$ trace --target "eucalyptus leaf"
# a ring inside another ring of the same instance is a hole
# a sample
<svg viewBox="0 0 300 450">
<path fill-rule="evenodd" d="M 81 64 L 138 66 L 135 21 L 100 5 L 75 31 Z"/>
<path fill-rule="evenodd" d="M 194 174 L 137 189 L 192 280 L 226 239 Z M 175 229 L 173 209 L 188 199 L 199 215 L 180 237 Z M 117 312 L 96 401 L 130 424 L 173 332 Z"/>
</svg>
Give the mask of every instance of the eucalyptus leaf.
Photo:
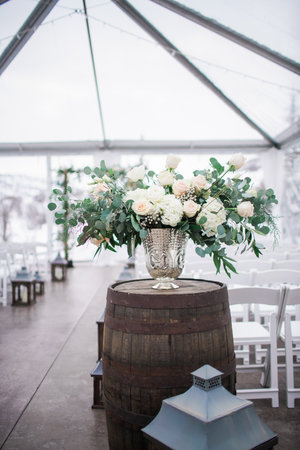
<svg viewBox="0 0 300 450">
<path fill-rule="evenodd" d="M 55 222 L 57 225 L 64 224 L 65 224 L 65 220 L 61 218 L 59 218 L 55 220 Z"/>
<path fill-rule="evenodd" d="M 143 239 L 147 237 L 147 231 L 145 229 L 141 229 L 139 232 L 140 238 Z"/>
<path fill-rule="evenodd" d="M 74 219 L 70 219 L 69 221 L 69 225 L 71 225 L 73 227 L 77 226 L 77 221 Z"/>
<path fill-rule="evenodd" d="M 89 166 L 85 166 L 87 167 L 84 167 L 83 171 L 86 175 L 90 175 L 92 172 L 91 168 Z"/>
<path fill-rule="evenodd" d="M 100 165 L 102 171 L 105 172 L 106 172 L 107 168 L 106 170 L 106 165 L 104 160 L 101 160 Z"/>
<path fill-rule="evenodd" d="M 205 216 L 203 216 L 196 222 L 200 225 L 202 225 L 207 222 L 207 217 Z"/>
<path fill-rule="evenodd" d="M 57 207 L 58 206 L 54 203 L 52 202 L 48 204 L 48 209 L 51 211 L 55 210 Z"/>
<path fill-rule="evenodd" d="M 206 253 L 205 252 L 202 248 L 198 247 L 196 247 L 195 250 L 197 254 L 201 257 L 205 257 Z"/>
</svg>

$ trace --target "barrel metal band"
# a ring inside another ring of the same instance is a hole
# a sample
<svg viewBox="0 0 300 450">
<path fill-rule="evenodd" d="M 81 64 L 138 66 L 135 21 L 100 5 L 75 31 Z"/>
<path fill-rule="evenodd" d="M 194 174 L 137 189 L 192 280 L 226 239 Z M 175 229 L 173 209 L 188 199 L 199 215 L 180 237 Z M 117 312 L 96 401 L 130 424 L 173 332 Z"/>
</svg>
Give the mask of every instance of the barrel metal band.
<svg viewBox="0 0 300 450">
<path fill-rule="evenodd" d="M 141 320 L 133 320 L 121 318 L 117 318 L 110 316 L 108 310 L 105 319 L 105 326 L 113 330 L 120 331 L 126 333 L 153 335 L 166 335 L 199 333 L 219 329 L 230 323 L 230 310 L 226 309 L 225 311 L 214 315 L 206 314 L 201 316 L 194 321 L 170 322 L 151 323 L 147 322 L 143 322 Z"/>
</svg>

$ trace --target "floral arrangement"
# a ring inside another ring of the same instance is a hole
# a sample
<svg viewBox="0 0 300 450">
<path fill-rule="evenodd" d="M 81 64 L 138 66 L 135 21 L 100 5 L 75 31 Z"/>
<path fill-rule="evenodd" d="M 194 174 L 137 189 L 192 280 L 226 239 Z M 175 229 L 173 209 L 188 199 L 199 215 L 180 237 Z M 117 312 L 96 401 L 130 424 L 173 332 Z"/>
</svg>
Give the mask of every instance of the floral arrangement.
<svg viewBox="0 0 300 450">
<path fill-rule="evenodd" d="M 222 265 L 228 276 L 236 270 L 233 264 L 234 260 L 226 254 L 226 246 L 239 245 L 243 244 L 243 251 L 251 249 L 258 258 L 264 246 L 256 241 L 257 234 L 265 236 L 271 233 L 276 236 L 277 230 L 272 213 L 272 204 L 278 203 L 272 189 L 254 191 L 250 177 L 242 178 L 237 172 L 245 163 L 246 158 L 240 153 L 232 156 L 225 167 L 220 164 L 216 158 L 210 158 L 210 169 L 195 170 L 188 180 L 176 171 L 181 158 L 171 154 L 167 156 L 164 170 L 157 174 L 151 170 L 147 171 L 143 165 L 132 168 L 127 174 L 127 183 L 120 182 L 118 172 L 107 168 L 104 161 L 93 170 L 89 167 L 84 167 L 84 172 L 91 176 L 89 195 L 82 200 L 71 199 L 71 187 L 67 193 L 59 197 L 62 206 L 67 201 L 73 213 L 67 223 L 78 231 L 78 246 L 90 241 L 97 246 L 96 254 L 103 249 L 114 251 L 116 247 L 126 245 L 130 257 L 134 247 L 138 246 L 147 235 L 147 228 L 171 228 L 185 231 L 196 245 L 195 251 L 200 257 L 211 256 L 218 272 Z M 56 222 L 62 223 L 64 219 L 64 210 L 53 202 L 48 205 L 49 209 L 55 211 Z"/>
</svg>

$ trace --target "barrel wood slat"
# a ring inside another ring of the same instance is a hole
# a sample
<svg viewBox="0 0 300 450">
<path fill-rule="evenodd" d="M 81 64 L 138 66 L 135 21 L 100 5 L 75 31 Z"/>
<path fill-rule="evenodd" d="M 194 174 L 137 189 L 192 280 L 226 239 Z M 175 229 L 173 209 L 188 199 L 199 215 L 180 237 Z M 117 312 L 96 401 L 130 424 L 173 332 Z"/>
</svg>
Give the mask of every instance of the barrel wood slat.
<svg viewBox="0 0 300 450">
<path fill-rule="evenodd" d="M 235 393 L 235 359 L 227 289 L 222 283 L 190 279 L 179 279 L 180 288 L 175 291 L 156 291 L 152 289 L 153 280 L 138 280 L 116 283 L 108 288 L 104 328 L 103 355 L 103 388 L 110 450 L 145 450 L 148 445 L 139 430 L 151 421 L 160 409 L 163 399 L 185 392 L 192 384 L 191 372 L 205 364 L 211 365 L 224 373 L 222 383 L 230 392 Z"/>
</svg>

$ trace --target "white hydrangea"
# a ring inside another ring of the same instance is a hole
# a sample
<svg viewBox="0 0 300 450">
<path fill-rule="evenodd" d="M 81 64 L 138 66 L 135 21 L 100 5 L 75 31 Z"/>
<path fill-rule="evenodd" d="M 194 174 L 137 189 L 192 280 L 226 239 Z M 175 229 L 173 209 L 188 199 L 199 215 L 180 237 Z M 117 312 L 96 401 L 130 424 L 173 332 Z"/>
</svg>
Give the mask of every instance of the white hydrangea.
<svg viewBox="0 0 300 450">
<path fill-rule="evenodd" d="M 160 208 L 161 212 L 161 222 L 165 225 L 172 226 L 170 227 L 175 227 L 182 218 L 183 214 L 183 208 L 181 202 L 172 194 L 166 194 L 159 203 Z"/>
<path fill-rule="evenodd" d="M 212 236 L 217 234 L 217 227 L 226 221 L 226 211 L 222 203 L 218 200 L 212 197 L 209 197 L 202 207 L 196 219 L 197 224 L 203 215 L 207 220 L 202 226 L 206 232 L 207 236 Z"/>
</svg>

